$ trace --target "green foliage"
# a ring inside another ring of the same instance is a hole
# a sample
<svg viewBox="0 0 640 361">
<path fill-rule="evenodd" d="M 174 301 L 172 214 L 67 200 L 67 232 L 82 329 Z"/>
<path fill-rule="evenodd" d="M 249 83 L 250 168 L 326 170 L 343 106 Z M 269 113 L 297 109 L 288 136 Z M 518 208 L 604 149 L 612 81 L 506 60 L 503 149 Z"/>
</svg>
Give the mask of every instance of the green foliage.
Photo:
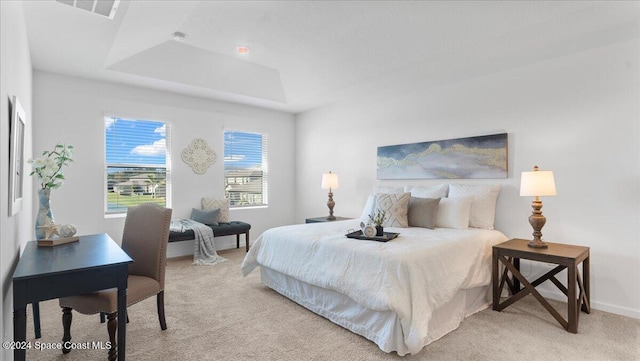
<svg viewBox="0 0 640 361">
<path fill-rule="evenodd" d="M 372 223 L 376 224 L 377 226 L 381 226 L 384 221 L 386 217 L 386 211 L 384 210 L 378 209 L 374 217 L 373 218 L 370 214 L 369 216 L 369 220 L 370 219 Z"/>
</svg>

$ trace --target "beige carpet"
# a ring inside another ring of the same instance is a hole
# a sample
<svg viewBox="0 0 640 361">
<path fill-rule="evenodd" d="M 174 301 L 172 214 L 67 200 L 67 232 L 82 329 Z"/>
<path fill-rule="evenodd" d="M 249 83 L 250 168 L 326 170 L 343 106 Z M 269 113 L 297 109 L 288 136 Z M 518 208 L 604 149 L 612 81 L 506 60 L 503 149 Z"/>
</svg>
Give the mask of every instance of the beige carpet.
<svg viewBox="0 0 640 361">
<path fill-rule="evenodd" d="M 419 354 L 405 357 L 384 353 L 373 343 L 318 316 L 260 284 L 257 270 L 245 279 L 240 275 L 240 264 L 244 255 L 243 249 L 220 252 L 230 261 L 214 266 L 192 266 L 189 258 L 172 259 L 168 263 L 165 298 L 168 330 L 160 331 L 154 298 L 129 308 L 130 322 L 127 328 L 127 360 L 408 360 L 640 360 L 640 321 L 594 310 L 591 315 L 581 314 L 578 334 L 571 334 L 563 330 L 535 299 L 529 296 L 500 313 L 488 309 L 466 319 L 459 328 L 423 349 Z M 97 316 L 80 315 L 74 312 L 72 335 L 74 342 L 108 341 L 106 324 L 100 324 Z M 43 338 L 37 341 L 48 343 L 57 342 L 62 338 L 61 312 L 55 300 L 42 303 L 41 308 Z M 27 354 L 27 360 L 106 360 L 106 350 L 75 350 L 66 356 L 57 350 L 38 351 L 31 349 Z M 31 315 L 29 311 L 28 339 L 34 342 Z M 554 306 L 565 309 L 566 304 L 554 302 Z"/>
</svg>

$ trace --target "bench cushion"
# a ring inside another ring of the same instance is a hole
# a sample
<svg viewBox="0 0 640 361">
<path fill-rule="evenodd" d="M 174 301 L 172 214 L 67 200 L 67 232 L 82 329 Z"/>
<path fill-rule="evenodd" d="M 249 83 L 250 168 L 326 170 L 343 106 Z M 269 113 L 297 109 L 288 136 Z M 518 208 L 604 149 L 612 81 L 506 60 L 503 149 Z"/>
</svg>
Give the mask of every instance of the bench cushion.
<svg viewBox="0 0 640 361">
<path fill-rule="evenodd" d="M 221 223 L 216 226 L 208 226 L 213 229 L 214 237 L 241 234 L 245 233 L 251 229 L 251 225 L 247 223 L 239 221 L 232 221 L 229 223 Z M 169 237 L 169 242 L 174 242 L 187 240 L 191 240 L 195 238 L 194 231 L 192 230 L 187 230 L 184 232 L 175 232 L 171 231 Z"/>
</svg>

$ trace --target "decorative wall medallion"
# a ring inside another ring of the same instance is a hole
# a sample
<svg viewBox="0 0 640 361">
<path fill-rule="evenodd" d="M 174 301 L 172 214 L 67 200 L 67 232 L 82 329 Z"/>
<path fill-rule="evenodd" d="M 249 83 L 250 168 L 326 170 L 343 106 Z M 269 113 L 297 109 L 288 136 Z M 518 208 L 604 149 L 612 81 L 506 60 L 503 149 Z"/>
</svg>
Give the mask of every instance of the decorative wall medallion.
<svg viewBox="0 0 640 361">
<path fill-rule="evenodd" d="M 204 174 L 210 166 L 214 164 L 216 160 L 216 153 L 210 148 L 205 140 L 200 138 L 195 138 L 189 146 L 182 151 L 182 160 L 189 165 L 196 174 Z"/>
</svg>

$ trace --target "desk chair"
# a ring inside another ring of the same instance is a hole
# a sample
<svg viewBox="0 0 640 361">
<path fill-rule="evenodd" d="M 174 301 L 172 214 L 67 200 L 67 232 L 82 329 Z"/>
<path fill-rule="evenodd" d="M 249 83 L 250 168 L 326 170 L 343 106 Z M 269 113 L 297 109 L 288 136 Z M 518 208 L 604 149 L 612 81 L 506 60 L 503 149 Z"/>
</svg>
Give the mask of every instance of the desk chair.
<svg viewBox="0 0 640 361">
<path fill-rule="evenodd" d="M 129 208 L 127 214 L 124 227 L 122 242 L 122 249 L 135 261 L 128 267 L 127 307 L 155 295 L 157 299 L 157 309 L 161 330 L 167 329 L 164 310 L 164 289 L 166 258 L 166 253 L 172 210 L 153 203 L 147 203 L 138 206 Z M 60 298 L 59 304 L 63 311 L 63 342 L 71 340 L 70 330 L 72 319 L 71 309 L 83 314 L 90 314 L 103 313 L 107 314 L 107 327 L 111 346 L 108 356 L 109 361 L 117 359 L 116 338 L 117 321 L 115 317 L 126 317 L 126 315 L 117 315 L 117 293 L 115 289 L 110 289 L 82 295 Z M 71 349 L 63 349 L 63 353 L 68 353 Z"/>
</svg>

